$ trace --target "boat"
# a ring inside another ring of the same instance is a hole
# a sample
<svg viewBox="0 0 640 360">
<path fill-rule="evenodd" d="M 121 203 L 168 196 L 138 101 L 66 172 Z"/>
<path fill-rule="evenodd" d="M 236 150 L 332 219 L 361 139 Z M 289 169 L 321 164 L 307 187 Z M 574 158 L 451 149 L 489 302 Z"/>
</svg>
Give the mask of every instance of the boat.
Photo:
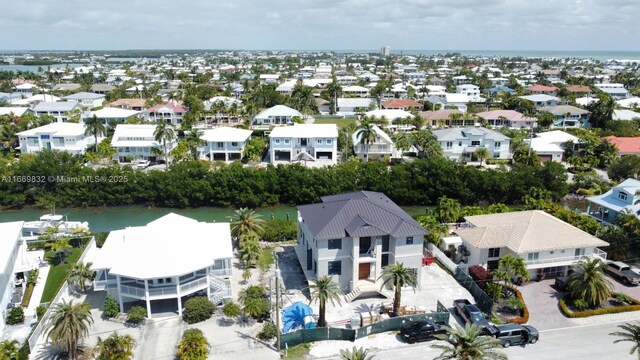
<svg viewBox="0 0 640 360">
<path fill-rule="evenodd" d="M 88 233 L 89 229 L 89 225 L 88 222 L 72 221 L 67 221 L 66 215 L 55 214 L 55 210 L 52 213 L 43 215 L 36 221 L 25 222 L 22 231 L 24 236 L 37 236 L 44 233 L 48 228 L 57 227 L 58 233 L 63 234 L 69 234 L 79 229 L 85 229 Z"/>
</svg>

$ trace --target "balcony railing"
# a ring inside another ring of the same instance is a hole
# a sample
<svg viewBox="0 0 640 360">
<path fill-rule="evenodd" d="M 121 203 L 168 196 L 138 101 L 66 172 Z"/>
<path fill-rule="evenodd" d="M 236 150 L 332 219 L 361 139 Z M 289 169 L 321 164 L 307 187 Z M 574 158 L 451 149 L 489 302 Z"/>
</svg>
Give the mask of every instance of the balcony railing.
<svg viewBox="0 0 640 360">
<path fill-rule="evenodd" d="M 224 269 L 220 269 L 210 270 L 210 274 L 223 277 L 232 275 L 232 271 L 231 268 L 222 268 Z"/>
<path fill-rule="evenodd" d="M 595 258 L 598 257 L 602 259 L 602 260 L 606 260 L 607 254 L 603 251 L 599 249 L 595 249 L 593 253 L 589 254 L 580 255 L 574 256 L 560 257 L 548 258 L 532 260 L 525 260 L 526 265 L 533 265 L 554 263 L 569 262 L 576 262 L 585 257 Z"/>
<path fill-rule="evenodd" d="M 176 286 L 168 286 L 170 287 L 150 288 L 149 289 L 149 296 L 156 296 L 173 295 L 177 294 L 177 291 Z"/>
<path fill-rule="evenodd" d="M 199 279 L 183 284 L 180 285 L 180 290 L 181 294 L 189 293 L 195 289 L 198 290 L 204 288 L 206 288 L 207 282 L 207 281 L 206 277 L 204 277 Z"/>
<path fill-rule="evenodd" d="M 121 294 L 129 295 L 134 296 L 140 298 L 145 298 L 146 294 L 145 293 L 145 289 L 132 286 L 126 285 L 121 284 L 120 289 Z"/>
</svg>

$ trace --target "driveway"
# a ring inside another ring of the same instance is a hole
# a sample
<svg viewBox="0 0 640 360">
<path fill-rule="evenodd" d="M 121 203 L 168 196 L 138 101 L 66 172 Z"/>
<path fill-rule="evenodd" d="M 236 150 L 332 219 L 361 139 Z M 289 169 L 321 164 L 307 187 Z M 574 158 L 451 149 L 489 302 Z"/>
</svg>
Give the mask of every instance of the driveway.
<svg viewBox="0 0 640 360">
<path fill-rule="evenodd" d="M 553 286 L 555 279 L 546 279 L 539 282 L 531 281 L 519 287 L 529 311 L 530 316 L 528 323 L 540 330 L 544 330 L 576 326 L 574 320 L 567 318 L 562 314 L 559 308 L 559 299 L 562 297 L 563 293 L 556 290 Z"/>
<path fill-rule="evenodd" d="M 637 300 L 640 300 L 640 286 L 636 285 L 632 285 L 628 286 L 624 284 L 619 280 L 617 278 L 613 278 L 607 275 L 607 278 L 609 278 L 613 286 L 615 292 L 624 294 L 629 296 Z"/>
<path fill-rule="evenodd" d="M 175 317 L 148 321 L 146 327 L 143 338 L 138 347 L 134 359 L 144 360 L 151 359 L 171 359 L 175 358 L 176 348 L 182 334 L 182 319 L 176 315 Z"/>
</svg>

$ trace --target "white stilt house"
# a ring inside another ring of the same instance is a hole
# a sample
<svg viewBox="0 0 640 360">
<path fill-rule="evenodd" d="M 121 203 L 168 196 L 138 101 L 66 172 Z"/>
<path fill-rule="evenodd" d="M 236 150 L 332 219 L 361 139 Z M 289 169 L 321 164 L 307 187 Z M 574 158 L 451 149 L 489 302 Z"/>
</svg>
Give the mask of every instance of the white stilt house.
<svg viewBox="0 0 640 360">
<path fill-rule="evenodd" d="M 98 272 L 94 281 L 94 291 L 104 290 L 119 301 L 121 312 L 125 312 L 130 306 L 145 303 L 149 318 L 174 314 L 181 315 L 184 302 L 190 297 L 197 295 L 205 295 L 213 302 L 218 304 L 231 297 L 231 288 L 229 280 L 232 270 L 232 247 L 229 223 L 206 223 L 171 213 L 143 226 L 131 227 L 111 232 L 102 247 L 94 257 L 93 269 Z"/>
</svg>

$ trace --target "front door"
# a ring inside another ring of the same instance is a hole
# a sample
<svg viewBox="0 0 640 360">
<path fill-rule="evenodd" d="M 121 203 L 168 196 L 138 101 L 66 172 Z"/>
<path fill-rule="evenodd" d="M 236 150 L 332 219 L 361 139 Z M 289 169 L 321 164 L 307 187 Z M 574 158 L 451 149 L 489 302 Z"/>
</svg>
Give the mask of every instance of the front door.
<svg viewBox="0 0 640 360">
<path fill-rule="evenodd" d="M 370 263 L 360 263 L 359 266 L 359 272 L 358 279 L 368 279 L 370 274 Z"/>
</svg>

